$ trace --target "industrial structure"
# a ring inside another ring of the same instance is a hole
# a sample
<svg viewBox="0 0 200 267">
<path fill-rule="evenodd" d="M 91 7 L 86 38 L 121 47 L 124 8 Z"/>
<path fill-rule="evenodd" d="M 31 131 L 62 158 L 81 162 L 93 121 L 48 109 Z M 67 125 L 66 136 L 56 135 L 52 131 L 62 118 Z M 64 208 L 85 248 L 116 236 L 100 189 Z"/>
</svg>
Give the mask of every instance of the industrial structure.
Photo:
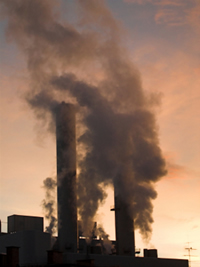
<svg viewBox="0 0 200 267">
<path fill-rule="evenodd" d="M 123 200 L 122 196 L 118 193 L 117 193 L 115 188 L 115 206 L 112 210 L 116 211 L 115 212 L 115 222 L 116 242 L 116 254 L 119 255 L 128 255 L 134 257 L 135 255 L 135 244 L 134 229 L 134 225 L 133 218 L 131 218 L 129 213 L 128 210 L 128 206 Z"/>
<path fill-rule="evenodd" d="M 114 209 L 115 213 L 116 241 L 112 241 L 113 249 L 110 254 L 106 254 L 103 241 L 94 236 L 90 244 L 87 244 L 85 237 L 81 237 L 80 228 L 78 231 L 77 212 L 76 175 L 76 132 L 75 109 L 73 105 L 62 102 L 58 107 L 56 111 L 56 132 L 57 154 L 57 189 L 58 197 L 57 201 L 58 209 L 58 236 L 52 247 L 52 238 L 50 234 L 43 232 L 43 218 L 39 217 L 13 215 L 8 217 L 8 233 L 0 233 L 0 260 L 1 266 L 13 267 L 20 266 L 47 266 L 51 264 L 53 266 L 75 266 L 100 266 L 139 267 L 188 267 L 188 260 L 158 258 L 157 254 L 157 250 L 144 250 L 144 257 L 135 257 L 134 223 L 128 212 L 128 205 L 124 202 L 122 197 L 119 192 L 115 189 L 115 205 Z"/>
<path fill-rule="evenodd" d="M 57 153 L 57 186 L 58 228 L 58 250 L 63 251 L 77 252 L 78 243 L 77 224 L 77 210 L 76 177 L 76 140 L 75 109 L 72 104 L 65 104 L 63 101 L 58 107 L 56 111 L 56 131 Z"/>
<path fill-rule="evenodd" d="M 47 261 L 46 251 L 51 249 L 51 234 L 43 232 L 43 218 L 41 217 L 25 216 L 17 215 L 8 216 L 8 233 L 0 233 L 0 266 L 14 267 L 16 266 L 14 263 L 17 259 L 16 255 L 18 252 L 18 258 L 20 266 L 27 266 L 33 264 L 38 265 L 42 263 L 46 263 Z M 12 266 L 11 263 L 10 258 L 14 258 Z M 6 266 L 6 261 L 9 263 Z M 6 254 L 8 254 L 6 260 Z"/>
</svg>

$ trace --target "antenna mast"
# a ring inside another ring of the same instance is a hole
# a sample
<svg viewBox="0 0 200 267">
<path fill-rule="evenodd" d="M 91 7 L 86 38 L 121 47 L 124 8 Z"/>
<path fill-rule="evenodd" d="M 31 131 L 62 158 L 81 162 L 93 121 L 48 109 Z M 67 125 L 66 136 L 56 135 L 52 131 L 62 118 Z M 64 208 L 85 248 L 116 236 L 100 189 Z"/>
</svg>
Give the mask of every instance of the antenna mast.
<svg viewBox="0 0 200 267">
<path fill-rule="evenodd" d="M 195 257 L 195 255 L 191 255 L 191 251 L 193 250 L 197 250 L 191 247 L 190 248 L 190 244 L 189 246 L 190 242 L 186 242 L 188 243 L 188 247 L 187 247 L 184 249 L 188 251 L 188 254 L 183 256 L 187 256 L 189 261 L 189 267 L 191 267 L 191 257 Z"/>
</svg>

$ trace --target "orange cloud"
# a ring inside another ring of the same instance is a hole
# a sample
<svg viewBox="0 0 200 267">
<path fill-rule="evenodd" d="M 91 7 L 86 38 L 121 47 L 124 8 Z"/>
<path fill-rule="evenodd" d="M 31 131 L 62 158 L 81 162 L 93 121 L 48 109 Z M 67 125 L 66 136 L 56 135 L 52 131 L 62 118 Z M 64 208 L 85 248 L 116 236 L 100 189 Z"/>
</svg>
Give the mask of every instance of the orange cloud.
<svg viewBox="0 0 200 267">
<path fill-rule="evenodd" d="M 173 156 L 172 153 L 165 153 L 165 157 L 168 174 L 165 177 L 165 179 L 175 179 L 179 178 L 177 179 L 183 178 L 184 175 L 186 171 L 185 167 L 180 165 L 176 163 L 175 162 L 174 154 Z"/>
<path fill-rule="evenodd" d="M 184 167 L 175 163 L 167 161 L 166 163 L 167 163 L 168 176 L 167 174 L 166 178 L 171 179 L 183 178 L 184 171 Z"/>
</svg>

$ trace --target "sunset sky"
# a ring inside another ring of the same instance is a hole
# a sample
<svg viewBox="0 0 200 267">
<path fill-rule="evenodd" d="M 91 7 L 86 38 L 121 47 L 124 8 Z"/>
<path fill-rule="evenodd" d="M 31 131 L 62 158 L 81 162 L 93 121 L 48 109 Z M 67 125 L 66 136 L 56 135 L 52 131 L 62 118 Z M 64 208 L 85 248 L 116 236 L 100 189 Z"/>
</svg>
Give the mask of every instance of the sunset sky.
<svg viewBox="0 0 200 267">
<path fill-rule="evenodd" d="M 105 5 L 120 26 L 120 39 L 123 46 L 128 52 L 130 59 L 140 74 L 143 90 L 147 93 L 153 93 L 160 96 L 158 103 L 154 109 L 156 116 L 159 136 L 160 146 L 167 165 L 168 174 L 155 184 L 158 195 L 153 202 L 154 207 L 153 216 L 154 220 L 152 238 L 148 245 L 144 243 L 138 231 L 136 231 L 136 248 L 158 248 L 158 257 L 179 258 L 185 259 L 188 252 L 184 248 L 189 246 L 197 250 L 192 251 L 192 266 L 200 266 L 200 107 L 200 0 L 105 0 Z M 26 57 L 23 49 L 19 47 L 7 32 L 8 17 L 1 11 L 0 32 L 0 81 L 1 85 L 0 92 L 0 213 L 3 231 L 7 230 L 6 217 L 13 214 L 43 216 L 41 203 L 44 198 L 43 180 L 47 177 L 55 177 L 56 171 L 56 155 L 55 138 L 42 127 L 25 100 L 25 95 L 30 89 L 30 80 Z M 57 13 L 60 13 L 59 22 L 63 24 L 69 23 L 78 27 L 77 21 L 79 9 L 76 0 L 58 0 L 54 7 Z M 112 188 L 107 187 L 108 196 L 104 206 L 100 207 L 96 218 L 98 222 L 103 224 L 111 239 L 115 239 L 114 216 L 109 207 L 114 204 Z M 84 77 L 84 69 L 82 65 L 80 72 Z M 101 77 L 102 73 L 97 71 L 96 76 Z"/>
</svg>

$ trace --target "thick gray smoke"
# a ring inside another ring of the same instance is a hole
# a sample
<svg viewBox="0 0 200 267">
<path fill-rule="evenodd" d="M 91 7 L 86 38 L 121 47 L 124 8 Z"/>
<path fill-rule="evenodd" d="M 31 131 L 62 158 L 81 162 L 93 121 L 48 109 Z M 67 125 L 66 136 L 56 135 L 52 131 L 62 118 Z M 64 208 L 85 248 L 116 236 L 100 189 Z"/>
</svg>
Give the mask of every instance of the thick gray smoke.
<svg viewBox="0 0 200 267">
<path fill-rule="evenodd" d="M 55 198 L 55 189 L 57 184 L 55 180 L 49 177 L 43 181 L 43 187 L 45 190 L 45 199 L 43 199 L 42 203 L 42 207 L 44 211 L 45 218 L 48 220 L 49 224 L 44 231 L 49 233 L 52 235 L 56 233 L 57 221 L 56 217 L 55 216 L 56 210 L 55 205 L 56 207 Z"/>
<path fill-rule="evenodd" d="M 110 184 L 115 186 L 116 192 L 122 195 L 125 202 L 129 204 L 131 216 L 135 219 L 135 226 L 139 228 L 143 237 L 148 238 L 151 232 L 151 225 L 153 221 L 152 214 L 153 208 L 152 201 L 157 195 L 153 184 L 166 174 L 165 164 L 159 144 L 156 121 L 153 112 L 151 97 L 145 94 L 142 87 L 139 73 L 129 59 L 127 52 L 122 46 L 120 36 L 124 35 L 123 30 L 107 8 L 103 0 L 86 0 L 74 1 L 79 7 L 79 20 L 76 27 L 70 24 L 66 18 L 61 20 L 58 16 L 59 6 L 55 6 L 55 1 L 45 0 L 1 0 L 3 11 L 8 20 L 8 26 L 7 35 L 20 46 L 26 55 L 28 69 L 30 74 L 31 86 L 26 99 L 38 118 L 43 121 L 47 128 L 54 132 L 54 111 L 57 105 L 62 101 L 74 103 L 77 107 L 78 114 L 78 154 L 79 152 L 78 163 L 80 173 L 78 179 L 78 201 L 79 211 L 85 231 L 89 231 L 86 226 L 91 225 L 99 205 L 106 197 L 104 186 Z M 60 2 L 67 5 L 68 1 Z"/>
</svg>

